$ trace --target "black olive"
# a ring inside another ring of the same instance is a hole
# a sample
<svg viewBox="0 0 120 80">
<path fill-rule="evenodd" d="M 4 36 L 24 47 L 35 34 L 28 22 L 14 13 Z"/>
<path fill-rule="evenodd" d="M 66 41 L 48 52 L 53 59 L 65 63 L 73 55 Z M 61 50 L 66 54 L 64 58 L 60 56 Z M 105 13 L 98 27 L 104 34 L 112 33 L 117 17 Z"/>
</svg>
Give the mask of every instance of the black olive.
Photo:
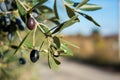
<svg viewBox="0 0 120 80">
<path fill-rule="evenodd" d="M 29 17 L 27 21 L 27 25 L 28 29 L 33 30 L 35 27 L 35 22 L 33 18 Z"/>
<path fill-rule="evenodd" d="M 19 15 L 17 18 L 16 16 L 16 23 L 18 26 L 20 30 L 25 30 L 25 25 L 21 18 L 20 17 Z"/>
<path fill-rule="evenodd" d="M 19 63 L 22 64 L 26 64 L 26 60 L 22 57 L 20 58 L 19 59 Z"/>
<path fill-rule="evenodd" d="M 33 63 L 37 61 L 39 58 L 39 51 L 37 50 L 32 50 L 30 54 L 30 59 Z"/>
<path fill-rule="evenodd" d="M 3 56 L 1 52 L 0 51 L 0 60 Z"/>
</svg>

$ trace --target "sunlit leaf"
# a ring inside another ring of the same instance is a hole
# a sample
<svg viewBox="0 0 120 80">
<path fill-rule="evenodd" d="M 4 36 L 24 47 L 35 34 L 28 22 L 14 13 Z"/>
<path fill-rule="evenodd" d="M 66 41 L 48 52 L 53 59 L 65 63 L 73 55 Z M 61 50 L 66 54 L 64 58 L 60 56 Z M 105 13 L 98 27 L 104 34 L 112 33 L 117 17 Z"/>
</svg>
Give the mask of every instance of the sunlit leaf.
<svg viewBox="0 0 120 80">
<path fill-rule="evenodd" d="M 62 39 L 63 42 L 68 45 L 72 46 L 72 47 L 80 49 L 80 47 L 66 40 L 64 40 Z"/>
<path fill-rule="evenodd" d="M 60 55 L 72 56 L 73 56 L 73 52 L 66 46 L 67 45 L 61 44 L 61 50 L 65 51 L 63 52 L 65 53 Z"/>
<path fill-rule="evenodd" d="M 78 9 L 79 8 L 88 2 L 90 0 L 83 0 L 83 1 L 79 3 L 76 7 Z"/>
<path fill-rule="evenodd" d="M 93 11 L 101 9 L 102 7 L 95 4 L 86 4 L 82 6 L 78 9 L 85 11 Z"/>
<path fill-rule="evenodd" d="M 32 48 L 33 44 L 33 43 L 27 40 L 24 42 L 24 43 L 27 48 Z"/>
<path fill-rule="evenodd" d="M 53 33 L 54 35 L 54 33 L 62 31 L 63 29 L 68 27 L 79 21 L 78 18 L 78 16 L 73 16 L 71 19 L 63 23 L 59 26 L 57 26 L 59 27 L 55 29 Z"/>
<path fill-rule="evenodd" d="M 66 0 L 64 1 L 71 5 L 73 5 L 75 3 L 71 0 Z"/>
</svg>

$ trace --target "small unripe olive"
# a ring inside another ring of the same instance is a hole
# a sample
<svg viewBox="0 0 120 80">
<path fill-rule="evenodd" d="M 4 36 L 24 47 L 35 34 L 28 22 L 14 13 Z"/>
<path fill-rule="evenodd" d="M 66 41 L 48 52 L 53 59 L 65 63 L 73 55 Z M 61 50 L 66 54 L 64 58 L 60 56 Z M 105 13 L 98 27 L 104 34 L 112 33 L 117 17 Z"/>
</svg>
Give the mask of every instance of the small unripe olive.
<svg viewBox="0 0 120 80">
<path fill-rule="evenodd" d="M 27 21 L 27 26 L 29 30 L 33 30 L 35 27 L 35 20 L 33 18 L 29 17 Z"/>
</svg>

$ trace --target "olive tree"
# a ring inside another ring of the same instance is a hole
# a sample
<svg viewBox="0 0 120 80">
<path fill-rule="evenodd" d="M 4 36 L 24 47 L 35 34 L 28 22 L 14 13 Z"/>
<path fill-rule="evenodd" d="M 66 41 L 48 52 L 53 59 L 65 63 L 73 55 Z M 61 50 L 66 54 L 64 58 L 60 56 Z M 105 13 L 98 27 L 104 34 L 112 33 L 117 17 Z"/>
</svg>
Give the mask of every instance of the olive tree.
<svg viewBox="0 0 120 80">
<path fill-rule="evenodd" d="M 52 0 L 50 1 L 54 3 L 52 7 L 52 8 L 48 6 L 45 3 L 49 0 L 0 0 L 0 79 L 5 80 L 4 78 L 5 74 L 7 76 L 9 80 L 12 75 L 12 74 L 8 72 L 12 69 L 8 65 L 14 62 L 19 61 L 19 64 L 23 65 L 26 64 L 26 60 L 23 56 L 24 54 L 22 53 L 29 53 L 30 51 L 30 57 L 29 55 L 30 60 L 34 63 L 39 60 L 40 56 L 41 58 L 40 54 L 44 54 L 45 53 L 47 54 L 48 62 L 48 66 L 53 69 L 58 70 L 58 65 L 60 65 L 60 61 L 56 58 L 62 56 L 72 56 L 73 54 L 71 50 L 69 49 L 67 45 L 70 45 L 76 47 L 74 44 L 69 43 L 66 41 L 62 39 L 62 35 L 59 34 L 62 30 L 76 23 L 80 22 L 80 18 L 78 18 L 78 16 L 82 16 L 88 20 L 92 22 L 97 26 L 100 26 L 92 17 L 82 12 L 83 11 L 92 11 L 101 9 L 101 7 L 97 5 L 88 3 L 90 1 L 88 0 L 84 0 L 80 2 L 76 2 L 73 0 Z M 62 3 L 62 7 L 66 10 L 66 14 L 68 15 L 69 19 L 63 22 L 60 21 L 59 10 L 59 1 L 63 2 Z M 40 40 L 36 40 L 37 37 Z M 55 25 L 50 25 L 53 24 Z M 38 36 L 41 35 L 43 36 Z"/>
</svg>

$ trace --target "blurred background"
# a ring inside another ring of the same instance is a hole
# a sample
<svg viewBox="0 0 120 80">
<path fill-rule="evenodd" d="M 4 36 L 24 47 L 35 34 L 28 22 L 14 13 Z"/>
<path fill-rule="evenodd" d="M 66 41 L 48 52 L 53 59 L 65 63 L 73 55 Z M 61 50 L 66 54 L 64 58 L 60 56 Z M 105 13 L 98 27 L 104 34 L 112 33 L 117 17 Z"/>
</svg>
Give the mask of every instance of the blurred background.
<svg viewBox="0 0 120 80">
<path fill-rule="evenodd" d="M 74 55 L 75 56 L 69 57 L 63 57 L 57 58 L 61 61 L 60 70 L 57 72 L 51 69 L 49 69 L 47 61 L 46 55 L 42 54 L 40 54 L 41 57 L 39 61 L 34 64 L 29 59 L 29 55 L 30 54 L 26 55 L 26 65 L 23 65 L 19 68 L 15 68 L 15 73 L 20 74 L 17 76 L 18 80 L 120 80 L 120 66 L 119 39 L 119 24 L 120 26 L 119 19 L 119 13 L 120 1 L 118 0 L 90 0 L 89 3 L 98 4 L 96 5 L 102 6 L 102 9 L 97 11 L 95 11 L 89 12 L 91 11 L 85 12 L 85 11 L 83 12 L 93 17 L 101 26 L 102 27 L 98 27 L 96 26 L 92 23 L 81 16 L 79 16 L 80 20 L 80 23 L 77 23 L 62 31 L 63 32 L 60 33 L 64 35 L 63 39 L 75 45 L 80 47 L 81 48 L 77 48 L 70 46 L 68 47 L 73 51 Z M 60 13 L 60 18 L 61 22 L 66 20 L 68 17 L 64 10 L 63 10 L 61 6 Z M 48 0 L 45 4 L 49 6 L 53 6 L 53 0 Z M 83 0 L 74 0 L 72 1 L 80 2 Z"/>
</svg>

